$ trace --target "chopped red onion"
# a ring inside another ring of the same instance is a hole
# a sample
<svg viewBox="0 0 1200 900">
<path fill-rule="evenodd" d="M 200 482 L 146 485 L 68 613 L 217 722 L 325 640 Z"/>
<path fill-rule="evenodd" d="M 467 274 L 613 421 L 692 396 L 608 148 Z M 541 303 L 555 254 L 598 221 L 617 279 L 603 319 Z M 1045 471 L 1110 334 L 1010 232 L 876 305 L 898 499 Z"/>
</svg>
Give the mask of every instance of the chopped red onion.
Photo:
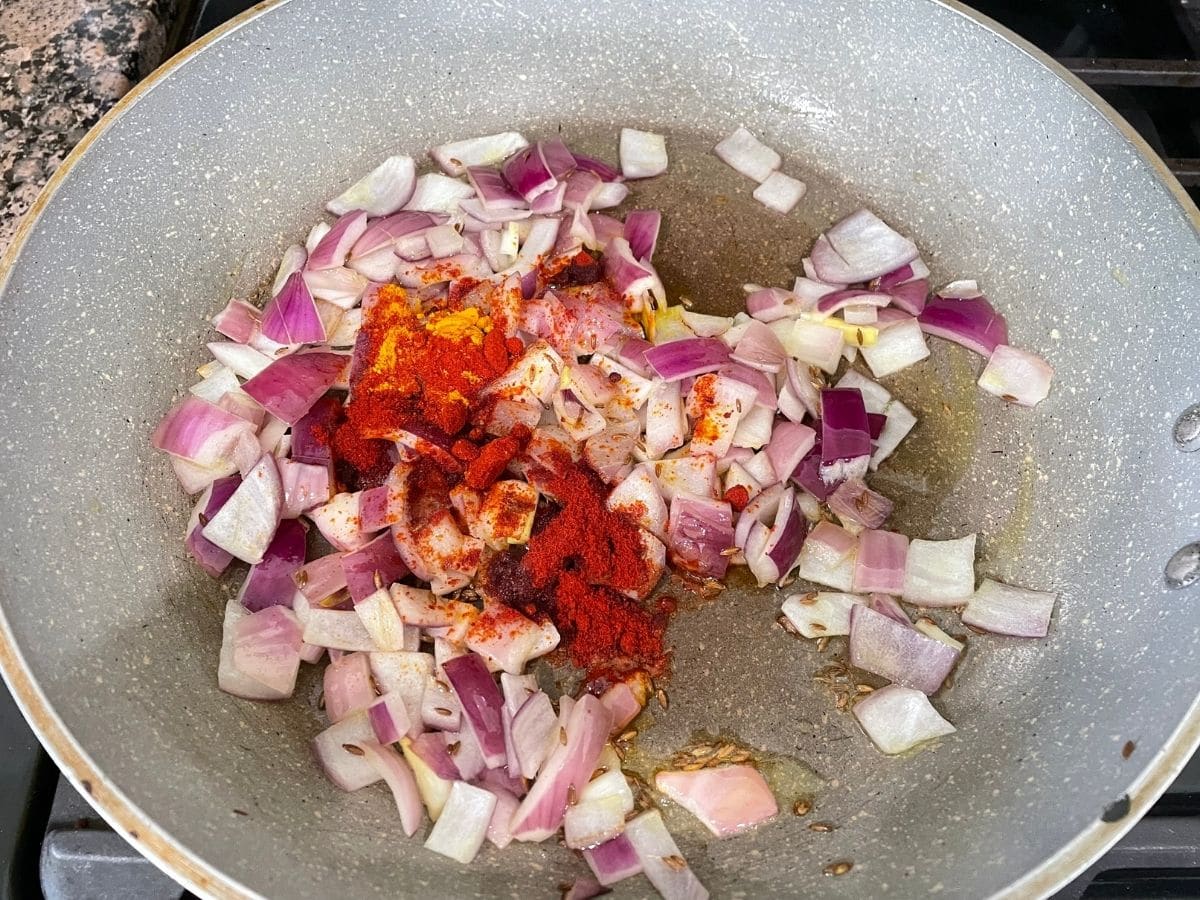
<svg viewBox="0 0 1200 900">
<path fill-rule="evenodd" d="M 638 296 L 648 291 L 653 285 L 655 277 L 649 268 L 635 260 L 629 244 L 622 236 L 611 240 L 607 246 L 604 259 L 606 277 L 618 293 L 628 296 Z"/>
<path fill-rule="evenodd" d="M 612 728 L 610 733 L 615 734 L 621 731 L 638 716 L 645 707 L 649 697 L 652 686 L 648 675 L 643 670 L 636 670 L 611 685 L 600 695 L 600 699 L 612 718 Z"/>
<path fill-rule="evenodd" d="M 797 576 L 802 579 L 831 587 L 838 591 L 848 592 L 852 589 L 853 575 L 856 561 L 857 539 L 847 531 L 829 522 L 820 522 L 809 533 L 801 551 L 797 567 Z"/>
<path fill-rule="evenodd" d="M 741 337 L 734 347 L 731 358 L 737 362 L 762 372 L 777 373 L 783 368 L 788 355 L 776 334 L 766 324 L 753 319 L 747 325 Z"/>
<path fill-rule="evenodd" d="M 683 378 L 715 371 L 731 361 L 729 349 L 722 341 L 715 338 L 691 338 L 658 345 L 644 351 L 646 362 L 657 376 L 667 381 L 677 381 Z"/>
<path fill-rule="evenodd" d="M 728 567 L 729 557 L 726 552 L 735 545 L 731 506 L 727 503 L 688 493 L 678 492 L 671 501 L 668 531 L 668 541 L 672 562 L 677 566 L 700 576 L 718 579 L 723 578 Z"/>
<path fill-rule="evenodd" d="M 688 397 L 686 411 L 692 422 L 692 439 L 688 448 L 691 455 L 710 455 L 715 458 L 723 457 L 729 450 L 739 422 L 756 405 L 757 389 L 736 379 L 712 373 L 698 376 Z"/>
<path fill-rule="evenodd" d="M 646 407 L 645 438 L 646 453 L 652 460 L 685 443 L 686 421 L 679 380 L 671 381 L 656 381 L 653 385 Z M 664 496 L 668 495 L 664 487 Z"/>
<path fill-rule="evenodd" d="M 622 174 L 615 168 L 599 159 L 579 153 L 573 153 L 576 164 L 579 170 L 592 173 L 605 182 L 619 182 Z"/>
<path fill-rule="evenodd" d="M 622 175 L 628 179 L 636 179 L 653 177 L 665 173 L 668 167 L 668 161 L 665 137 L 659 134 L 641 131 L 630 128 L 622 128 L 619 143 L 619 153 Z"/>
<path fill-rule="evenodd" d="M 976 592 L 970 597 L 962 614 L 962 622 L 972 627 L 998 634 L 1030 638 L 1046 637 L 1057 594 L 1037 591 L 1012 586 L 984 578 Z"/>
<path fill-rule="evenodd" d="M 871 444 L 865 407 L 861 392 L 857 389 L 836 388 L 821 390 L 821 476 L 825 483 L 831 485 L 840 479 L 863 476 L 866 472 L 871 452 Z"/>
<path fill-rule="evenodd" d="M 551 215 L 562 211 L 567 185 L 565 181 L 559 181 L 556 187 L 539 195 L 531 204 L 531 212 L 535 215 Z"/>
<path fill-rule="evenodd" d="M 984 296 L 968 299 L 951 299 L 935 296 L 928 301 L 918 317 L 921 329 L 926 333 L 956 342 L 986 357 L 990 356 L 997 346 L 1008 343 L 1007 325 L 1003 316 L 997 313 Z"/>
<path fill-rule="evenodd" d="M 413 195 L 404 207 L 405 210 L 431 213 L 452 214 L 458 211 L 460 202 L 470 198 L 475 194 L 473 188 L 465 182 L 436 173 L 429 173 L 418 177 Z"/>
<path fill-rule="evenodd" d="M 720 141 L 714 148 L 715 154 L 723 161 L 740 173 L 760 183 L 765 182 L 782 164 L 782 158 L 776 151 L 762 143 L 746 128 L 739 126 L 736 130 Z"/>
<path fill-rule="evenodd" d="M 775 414 L 773 410 L 756 404 L 751 410 L 742 417 L 734 433 L 732 441 L 732 448 L 760 449 L 770 442 L 774 425 Z"/>
<path fill-rule="evenodd" d="M 330 213 L 340 216 L 359 209 L 372 216 L 386 216 L 398 210 L 411 198 L 416 183 L 415 164 L 412 158 L 407 156 L 391 156 L 337 197 L 325 204 Z"/>
<path fill-rule="evenodd" d="M 306 265 L 307 270 L 318 270 L 344 266 L 350 250 L 363 235 L 367 227 L 367 213 L 360 210 L 343 214 L 328 232 L 323 236 L 309 255 Z"/>
<path fill-rule="evenodd" d="M 782 604 L 781 611 L 801 635 L 810 639 L 835 636 L 848 635 L 850 630 L 850 614 L 852 606 L 863 603 L 862 598 L 853 594 L 836 592 L 812 592 L 790 596 Z"/>
<path fill-rule="evenodd" d="M 552 836 L 561 824 L 565 813 L 569 792 L 578 795 L 590 778 L 608 735 L 611 721 L 607 711 L 596 697 L 586 694 L 573 704 L 566 726 L 566 744 L 559 742 L 541 768 L 539 776 L 522 802 L 512 822 L 513 837 L 522 841 L 540 841 Z"/>
<path fill-rule="evenodd" d="M 425 732 L 412 739 L 411 746 L 413 754 L 419 757 L 438 777 L 450 781 L 459 780 L 460 773 L 454 759 L 449 753 L 448 746 L 451 741 L 448 732 Z"/>
<path fill-rule="evenodd" d="M 667 533 L 668 511 L 652 469 L 649 465 L 638 465 L 613 488 L 605 502 L 609 509 L 623 513 L 642 527 L 663 538 Z"/>
<path fill-rule="evenodd" d="M 466 173 L 469 181 L 474 188 L 483 208 L 487 210 L 522 209 L 527 206 L 526 200 L 510 188 L 507 181 L 499 170 L 489 167 L 473 166 L 467 168 Z"/>
<path fill-rule="evenodd" d="M 888 754 L 901 754 L 920 744 L 955 732 L 955 727 L 939 715 L 926 695 L 918 690 L 898 685 L 889 685 L 870 694 L 853 706 L 853 713 L 868 736 L 881 752 Z"/>
<path fill-rule="evenodd" d="M 816 431 L 805 425 L 784 421 L 776 425 L 766 452 L 775 473 L 789 473 L 794 471 L 815 446 L 816 440 Z"/>
<path fill-rule="evenodd" d="M 403 698 L 397 694 L 388 693 L 376 698 L 367 709 L 369 720 L 377 738 L 381 744 L 389 745 L 400 741 L 409 731 L 412 725 Z"/>
<path fill-rule="evenodd" d="M 857 592 L 879 592 L 896 595 L 903 593 L 906 563 L 909 541 L 905 535 L 893 532 L 876 530 L 871 526 L 859 535 L 858 553 L 853 579 L 853 589 Z"/>
<path fill-rule="evenodd" d="M 851 525 L 874 530 L 884 523 L 895 505 L 888 498 L 870 489 L 860 477 L 847 477 L 828 498 L 829 509 L 836 514 L 844 526 Z"/>
<path fill-rule="evenodd" d="M 441 218 L 425 212 L 413 211 L 403 211 L 372 221 L 350 250 L 348 263 L 352 268 L 355 261 L 371 256 L 384 250 L 390 254 L 399 239 L 416 232 L 423 232 L 428 228 L 441 223 Z"/>
<path fill-rule="evenodd" d="M 920 326 L 916 319 L 908 318 L 880 330 L 874 344 L 863 346 L 860 352 L 875 376 L 881 378 L 899 371 L 928 357 L 930 353 Z"/>
<path fill-rule="evenodd" d="M 422 801 L 432 820 L 437 821 L 443 811 L 454 779 L 443 778 L 436 772 L 415 752 L 413 739 L 403 738 L 400 745 L 405 759 L 411 769 Z"/>
<path fill-rule="evenodd" d="M 202 535 L 203 522 L 211 520 L 234 492 L 241 481 L 240 476 L 232 475 L 211 482 L 198 499 L 188 523 L 188 534 L 185 544 L 188 553 L 204 571 L 214 578 L 220 577 L 234 557 L 231 554 L 217 546 Z"/>
<path fill-rule="evenodd" d="M 583 851 L 584 858 L 601 885 L 609 886 L 627 878 L 632 877 L 642 872 L 641 862 L 627 836 L 622 834 L 597 846 Z"/>
<path fill-rule="evenodd" d="M 785 580 L 797 563 L 808 530 L 807 523 L 795 502 L 795 492 L 788 487 L 781 497 L 774 524 L 770 531 L 770 535 L 763 545 L 762 550 L 763 555 L 769 558 L 776 573 L 774 580 L 781 582 Z M 747 547 L 747 560 L 751 553 Z M 761 577 L 760 582 L 766 582 Z"/>
<path fill-rule="evenodd" d="M 155 448 L 205 468 L 223 468 L 232 462 L 235 449 L 239 443 L 254 434 L 254 426 L 244 419 L 190 394 L 181 403 L 171 409 L 154 431 L 151 440 Z M 226 471 L 218 472 L 201 488 L 217 478 L 230 474 L 235 465 Z"/>
<path fill-rule="evenodd" d="M 347 792 L 356 791 L 382 780 L 382 776 L 365 756 L 346 749 L 347 745 L 358 746 L 361 741 L 374 741 L 374 734 L 366 712 L 360 712 L 330 726 L 315 737 L 312 742 L 313 753 L 325 774 L 334 785 Z"/>
<path fill-rule="evenodd" d="M 847 284 L 866 281 L 891 271 L 915 259 L 919 252 L 915 244 L 892 229 L 875 214 L 865 209 L 860 209 L 833 226 L 816 243 L 812 252 L 812 261 L 820 280 L 832 283 Z"/>
<path fill-rule="evenodd" d="M 249 343 L 260 327 L 260 312 L 257 307 L 243 300 L 231 299 L 223 310 L 211 319 L 214 328 L 223 335 L 240 344 Z"/>
<path fill-rule="evenodd" d="M 488 785 L 488 788 L 496 798 L 496 805 L 487 830 L 487 839 L 499 849 L 503 849 L 509 845 L 513 839 L 509 825 L 520 803 L 519 797 L 510 791 L 501 787 Z"/>
<path fill-rule="evenodd" d="M 624 236 L 630 248 L 635 260 L 652 260 L 658 239 L 662 216 L 658 210 L 633 210 L 626 214 L 624 228 Z"/>
<path fill-rule="evenodd" d="M 976 534 L 971 534 L 959 539 L 940 541 L 913 539 L 909 545 L 903 594 L 904 599 L 921 606 L 938 607 L 962 605 L 975 591 L 974 565 Z"/>
<path fill-rule="evenodd" d="M 372 682 L 368 656 L 364 653 L 356 652 L 347 654 L 329 664 L 324 671 L 323 692 L 325 711 L 331 722 L 339 722 L 351 714 L 368 708 L 376 699 Z"/>
<path fill-rule="evenodd" d="M 793 322 L 786 320 L 778 320 L 789 330 L 779 337 L 786 352 L 802 363 L 818 367 L 832 375 L 836 372 L 842 360 L 843 332 L 837 328 L 816 322 L 798 319 Z"/>
<path fill-rule="evenodd" d="M 816 310 L 819 314 L 827 316 L 852 306 L 862 306 L 883 307 L 888 305 L 892 299 L 890 295 L 858 289 L 848 289 L 830 292 L 821 297 L 816 306 Z"/>
<path fill-rule="evenodd" d="M 235 619 L 232 625 L 228 662 L 232 673 L 236 673 L 237 680 L 244 680 L 263 689 L 263 696 L 250 696 L 259 692 L 231 689 L 237 687 L 228 677 L 222 689 L 253 699 L 278 699 L 290 696 L 293 692 L 300 661 L 301 637 L 300 627 L 293 612 L 285 607 L 271 606 Z"/>
<path fill-rule="evenodd" d="M 935 693 L 958 661 L 959 653 L 946 645 L 865 606 L 857 605 L 852 608 L 849 646 L 851 664 L 903 686 L 914 688 L 928 694 Z"/>
<path fill-rule="evenodd" d="M 510 766 L 515 766 L 523 777 L 533 780 L 558 740 L 558 718 L 548 696 L 539 692 L 530 696 L 513 716 L 511 730 L 515 758 L 510 761 Z"/>
<path fill-rule="evenodd" d="M 546 163 L 540 143 L 521 149 L 509 158 L 502 167 L 504 177 L 514 190 L 528 202 L 557 186 L 557 180 Z"/>
<path fill-rule="evenodd" d="M 869 595 L 867 604 L 872 610 L 881 614 L 906 627 L 912 627 L 912 622 L 908 615 L 894 598 L 888 594 L 875 592 Z"/>
<path fill-rule="evenodd" d="M 465 643 L 468 648 L 481 656 L 491 668 L 518 675 L 528 662 L 553 650 L 558 644 L 558 632 L 551 623 L 545 629 L 505 604 L 485 601 L 484 609 L 466 632 Z"/>
<path fill-rule="evenodd" d="M 347 587 L 341 560 L 344 554 L 334 553 L 310 561 L 300 568 L 292 578 L 303 596 L 313 605 L 319 605 L 329 597 Z"/>
<path fill-rule="evenodd" d="M 894 286 L 887 290 L 892 299 L 893 304 L 901 310 L 914 316 L 920 316 L 926 305 L 929 292 L 929 285 L 927 280 L 922 278 L 909 281 Z"/>
<path fill-rule="evenodd" d="M 428 849 L 465 864 L 473 860 L 484 841 L 496 803 L 496 797 L 490 791 L 456 780 L 451 786 L 445 804 L 424 845 Z"/>
<path fill-rule="evenodd" d="M 243 389 L 273 415 L 291 424 L 297 423 L 326 392 L 343 378 L 348 360 L 346 356 L 333 352 L 307 351 L 288 355 L 275 360 L 268 367 L 245 383 Z"/>
<path fill-rule="evenodd" d="M 752 197 L 768 208 L 783 215 L 789 214 L 807 193 L 807 185 L 803 181 L 777 171 L 770 174 L 752 193 Z"/>
<path fill-rule="evenodd" d="M 337 494 L 326 503 L 308 510 L 306 515 L 317 527 L 323 536 L 338 550 L 349 551 L 358 550 L 372 540 L 372 536 L 361 530 L 358 512 L 358 495 L 343 492 Z"/>
<path fill-rule="evenodd" d="M 662 771 L 655 775 L 655 787 L 693 814 L 717 837 L 727 837 L 738 834 L 775 817 L 778 813 L 778 805 L 765 779 L 753 766 L 743 764 L 703 768 L 693 771 Z"/>
<path fill-rule="evenodd" d="M 745 302 L 747 312 L 757 320 L 768 323 L 798 316 L 802 310 L 794 293 L 778 288 L 762 288 L 749 293 Z"/>
<path fill-rule="evenodd" d="M 278 469 L 272 456 L 264 455 L 202 531 L 202 535 L 214 544 L 239 559 L 252 564 L 261 562 L 279 524 L 283 498 Z"/>
<path fill-rule="evenodd" d="M 360 749 L 369 763 L 383 779 L 391 791 L 399 813 L 402 827 L 406 835 L 411 837 L 421 825 L 423 814 L 420 794 L 411 769 L 395 750 L 376 741 L 359 741 L 352 744 Z"/>
<path fill-rule="evenodd" d="M 381 588 L 386 588 L 408 575 L 408 569 L 401 558 L 389 533 L 383 534 L 356 550 L 345 554 L 341 558 L 346 584 L 354 601 L 362 601 Z"/>
<path fill-rule="evenodd" d="M 1048 395 L 1054 372 L 1053 368 L 1039 357 L 1003 343 L 995 347 L 978 381 L 981 388 L 1007 401 L 1026 406 L 1033 406 L 1045 399 Z"/>
<path fill-rule="evenodd" d="M 641 814 L 627 823 L 625 834 L 633 847 L 642 865 L 643 872 L 664 900 L 706 900 L 709 894 L 686 863 L 681 867 L 678 862 L 684 859 L 681 852 L 664 825 L 661 813 L 657 810 L 651 810 Z"/>
<path fill-rule="evenodd" d="M 305 560 L 306 528 L 297 520 L 289 519 L 280 522 L 259 563 L 252 565 L 238 594 L 238 599 L 250 612 L 256 612 L 272 606 L 286 606 L 290 611 L 295 591 L 293 577 Z"/>
<path fill-rule="evenodd" d="M 566 184 L 566 189 L 562 201 L 565 208 L 571 210 L 578 210 L 585 214 L 589 209 L 601 187 L 603 181 L 595 174 L 588 171 L 578 171 L 571 175 Z"/>
<path fill-rule="evenodd" d="M 444 663 L 443 670 L 462 706 L 465 722 L 479 743 L 486 766 L 493 767 L 502 765 L 506 760 L 501 711 L 503 707 L 503 700 L 499 690 L 481 657 L 474 653 L 469 653 Z"/>
<path fill-rule="evenodd" d="M 330 499 L 330 472 L 328 466 L 303 463 L 290 459 L 280 459 L 276 462 L 279 468 L 284 499 L 282 513 L 283 519 L 292 519 L 297 517 L 312 507 L 325 503 Z"/>
<path fill-rule="evenodd" d="M 495 134 L 451 142 L 437 146 L 430 151 L 430 155 L 448 176 L 460 176 L 464 174 L 469 166 L 496 166 L 514 154 L 528 147 L 530 143 L 518 132 L 503 132 Z"/>
<path fill-rule="evenodd" d="M 606 747 L 598 762 L 602 773 L 592 778 L 579 793 L 574 804 L 568 806 L 564 818 L 564 836 L 567 846 L 573 849 L 585 849 L 597 846 L 621 834 L 624 830 L 626 816 L 634 810 L 634 797 L 626 778 L 620 767 L 621 760 L 611 748 Z"/>
</svg>

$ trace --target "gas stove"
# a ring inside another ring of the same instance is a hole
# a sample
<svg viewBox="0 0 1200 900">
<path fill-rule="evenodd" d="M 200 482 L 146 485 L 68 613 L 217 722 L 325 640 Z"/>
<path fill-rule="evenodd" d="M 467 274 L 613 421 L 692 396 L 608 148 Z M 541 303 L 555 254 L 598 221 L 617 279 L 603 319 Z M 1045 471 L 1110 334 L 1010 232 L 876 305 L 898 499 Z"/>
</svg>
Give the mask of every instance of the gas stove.
<svg viewBox="0 0 1200 900">
<path fill-rule="evenodd" d="M 1034 0 L 975 0 L 971 5 L 1017 32 L 1053 56 L 1103 96 L 1143 135 L 1193 197 L 1200 204 L 1200 0 Z M 0 795 L 8 801 L 0 805 L 0 899 L 42 897 L 59 900 L 122 896 L 126 900 L 170 900 L 191 896 L 113 833 L 59 773 L 37 743 L 6 691 L 0 693 Z M 1198 755 L 1146 816 L 1106 855 L 1056 897 L 1060 900 L 1111 898 L 1200 898 L 1200 759 Z M 194 0 L 180 3 L 176 50 L 253 5 L 254 0 Z"/>
</svg>

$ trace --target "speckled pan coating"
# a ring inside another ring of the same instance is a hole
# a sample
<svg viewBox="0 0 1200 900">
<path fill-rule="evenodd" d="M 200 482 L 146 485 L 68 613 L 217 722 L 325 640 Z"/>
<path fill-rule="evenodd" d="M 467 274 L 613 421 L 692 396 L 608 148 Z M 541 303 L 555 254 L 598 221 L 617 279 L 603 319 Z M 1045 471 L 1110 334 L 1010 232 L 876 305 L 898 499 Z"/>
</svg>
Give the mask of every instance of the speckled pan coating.
<svg viewBox="0 0 1200 900">
<path fill-rule="evenodd" d="M 816 806 L 837 831 L 817 835 L 788 815 L 751 836 L 717 843 L 683 827 L 679 844 L 717 897 L 1043 894 L 1086 863 L 1130 823 L 1100 824 L 1101 811 L 1126 792 L 1141 812 L 1196 745 L 1200 670 L 1200 589 L 1167 591 L 1161 572 L 1169 554 L 1200 534 L 1195 458 L 1172 447 L 1174 417 L 1198 397 L 1194 351 L 1200 285 L 1196 211 L 1095 99 L 963 11 L 925 1 L 661 3 L 637 16 L 613 4 L 295 1 L 244 22 L 127 105 L 59 184 L 10 267 L 1 307 L 0 601 L 6 622 L 0 654 L 6 677 L 58 759 L 133 840 L 204 894 L 288 896 L 547 896 L 582 867 L 553 845 L 491 850 L 463 868 L 405 841 L 385 791 L 339 794 L 311 766 L 305 741 L 320 725 L 308 703 L 252 704 L 220 695 L 214 683 L 221 607 L 233 584 L 216 585 L 185 560 L 180 541 L 188 505 L 147 434 L 202 361 L 207 317 L 231 295 L 252 294 L 328 197 L 383 155 L 495 129 L 553 134 L 612 158 L 622 123 L 668 132 L 671 174 L 635 189 L 635 201 L 667 211 L 661 266 L 671 287 L 710 308 L 733 307 L 743 280 L 787 283 L 814 232 L 863 201 L 916 237 L 937 277 L 977 277 L 1009 318 L 1014 342 L 1047 356 L 1059 370 L 1054 394 L 1036 412 L 1002 405 L 970 386 L 978 361 L 952 348 L 934 355 L 938 377 L 898 378 L 894 389 L 925 418 L 906 452 L 880 472 L 880 485 L 908 498 L 898 513 L 903 528 L 934 539 L 982 530 L 982 573 L 1062 593 L 1049 641 L 974 638 L 956 684 L 935 702 L 960 730 L 932 753 L 886 760 L 810 680 L 821 659 L 771 625 L 781 595 L 738 588 L 678 620 L 671 704 L 644 741 L 662 753 L 700 728 L 729 731 L 764 749 L 802 758 L 827 780 Z M 707 148 L 740 123 L 759 133 L 811 187 L 795 215 L 777 218 L 747 199 L 752 185 L 713 159 Z M 821 867 L 843 857 L 856 862 L 852 874 L 830 880 Z M 620 894 L 648 893 L 640 879 Z"/>
</svg>

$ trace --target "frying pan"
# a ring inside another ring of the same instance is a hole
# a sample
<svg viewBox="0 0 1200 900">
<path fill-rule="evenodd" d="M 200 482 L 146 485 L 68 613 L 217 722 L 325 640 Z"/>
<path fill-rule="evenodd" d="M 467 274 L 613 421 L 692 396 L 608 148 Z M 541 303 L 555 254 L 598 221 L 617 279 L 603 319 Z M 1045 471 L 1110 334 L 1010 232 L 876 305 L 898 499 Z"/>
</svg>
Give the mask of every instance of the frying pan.
<svg viewBox="0 0 1200 900">
<path fill-rule="evenodd" d="M 317 773 L 305 744 L 321 725 L 308 693 L 286 704 L 251 704 L 220 694 L 214 682 L 222 607 L 234 584 L 214 584 L 182 556 L 181 536 L 189 504 L 146 438 L 203 357 L 207 318 L 231 295 L 253 296 L 326 199 L 385 155 L 513 127 L 614 158 L 617 129 L 626 124 L 668 133 L 671 173 L 636 187 L 637 204 L 663 208 L 669 225 L 658 256 L 668 288 L 710 310 L 733 309 L 744 281 L 787 284 L 817 230 L 864 202 L 919 242 L 936 278 L 977 277 L 1009 319 L 1015 343 L 1049 358 L 1059 371 L 1053 396 L 1034 411 L 1003 405 L 973 389 L 975 359 L 951 346 L 891 386 L 922 418 L 909 446 L 879 474 L 905 532 L 938 539 L 980 530 L 982 574 L 1061 593 L 1050 638 L 1041 642 L 974 636 L 956 683 L 937 700 L 959 733 L 910 758 L 883 758 L 811 678 L 826 659 L 771 626 L 781 595 L 735 585 L 714 602 L 677 616 L 671 706 L 640 739 L 648 755 L 664 755 L 700 729 L 727 734 L 812 769 L 820 818 L 839 827 L 818 835 L 790 814 L 737 840 L 711 841 L 680 825 L 682 851 L 717 896 L 1047 895 L 1107 848 L 1170 782 L 1200 740 L 1200 596 L 1165 584 L 1165 561 L 1200 532 L 1195 462 L 1172 443 L 1172 422 L 1197 394 L 1194 359 L 1200 264 L 1197 211 L 1137 136 L 1102 101 L 1024 42 L 962 7 L 923 0 L 866 3 L 663 1 L 643 10 L 616 3 L 296 0 L 255 10 L 169 63 L 106 118 L 55 176 L 3 265 L 0 503 L 0 656 L 5 678 L 57 763 L 118 830 L 190 889 L 207 896 L 548 895 L 582 868 L 558 846 L 519 845 L 460 867 L 404 839 L 385 791 L 340 794 Z M 749 185 L 710 154 L 714 141 L 740 123 L 763 135 L 811 189 L 797 213 L 774 217 L 749 199 Z M 828 879 L 821 869 L 837 858 L 856 863 L 850 875 Z M 621 887 L 626 897 L 650 891 L 640 879 Z"/>
</svg>

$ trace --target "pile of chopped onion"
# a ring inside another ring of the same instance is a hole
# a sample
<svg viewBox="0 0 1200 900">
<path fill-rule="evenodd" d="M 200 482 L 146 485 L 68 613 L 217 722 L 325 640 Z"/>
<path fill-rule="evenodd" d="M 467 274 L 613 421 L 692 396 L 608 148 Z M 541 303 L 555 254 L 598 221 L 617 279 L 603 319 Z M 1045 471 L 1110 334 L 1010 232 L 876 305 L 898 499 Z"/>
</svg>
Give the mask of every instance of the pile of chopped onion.
<svg viewBox="0 0 1200 900">
<path fill-rule="evenodd" d="M 975 536 L 929 541 L 886 530 L 893 503 L 867 482 L 917 424 L 913 414 L 881 384 L 843 363 L 859 354 L 877 379 L 925 359 L 929 334 L 957 342 L 986 358 L 979 385 L 1006 400 L 1031 406 L 1047 396 L 1052 371 L 1043 361 L 1008 344 L 1007 324 L 972 282 L 956 282 L 933 294 L 916 246 L 868 210 L 859 210 L 821 234 L 792 289 L 748 287 L 746 311 L 731 317 L 704 315 L 670 304 L 653 262 L 662 216 L 651 209 L 609 216 L 629 195 L 629 181 L 667 171 L 667 141 L 660 135 L 625 128 L 620 137 L 620 168 L 571 151 L 559 138 L 531 143 L 515 131 L 454 142 L 430 151 L 441 172 L 422 173 L 413 158 L 393 155 L 326 205 L 334 217 L 285 251 L 265 308 L 234 299 L 212 320 L 221 336 L 195 384 L 153 433 L 187 493 L 199 494 L 186 536 L 187 551 L 214 578 L 238 559 L 250 566 L 239 594 L 226 607 L 217 683 L 238 698 L 275 701 L 293 695 L 300 664 L 330 659 L 323 672 L 325 729 L 313 739 L 313 754 L 331 782 L 347 792 L 385 783 L 410 837 L 431 820 L 424 847 L 465 863 L 484 845 L 565 837 L 604 886 L 643 872 L 664 897 L 706 897 L 655 810 L 635 815 L 634 797 L 611 741 L 642 711 L 652 687 L 643 671 L 576 698 L 541 691 L 528 666 L 559 646 L 559 632 L 484 594 L 474 579 L 490 554 L 528 541 L 541 495 L 537 473 L 556 448 L 594 469 L 609 486 L 608 506 L 639 526 L 653 575 L 636 599 L 652 592 L 667 562 L 687 578 L 720 581 L 741 565 L 765 588 L 803 580 L 830 590 L 792 595 L 782 605 L 792 628 L 809 639 L 848 636 L 851 663 L 894 684 L 857 703 L 853 712 L 878 748 L 893 754 L 954 730 L 928 703 L 961 657 L 962 645 L 926 617 L 913 624 L 903 606 L 964 608 L 963 623 L 1001 635 L 1045 636 L 1055 597 L 974 578 Z M 424 307 L 444 306 L 481 281 L 503 286 L 515 305 L 482 310 L 524 349 L 484 393 L 489 399 L 488 434 L 502 435 L 519 423 L 533 431 L 527 449 L 486 493 L 455 487 L 450 508 L 420 523 L 410 520 L 409 479 L 419 456 L 448 457 L 438 439 L 398 429 L 396 465 L 384 485 L 354 492 L 340 490 L 329 446 L 317 438 L 351 389 L 357 338 L 373 292 L 388 281 L 406 286 Z M 776 800 L 753 765 L 658 773 L 656 786 L 723 838 L 776 816 Z M 754 195 L 782 213 L 794 206 L 804 186 L 779 172 L 782 158 L 741 128 L 717 146 L 717 155 L 761 185 Z M 538 279 L 584 251 L 601 260 L 607 290 L 567 296 Z M 314 553 L 311 528 L 327 545 Z"/>
</svg>

